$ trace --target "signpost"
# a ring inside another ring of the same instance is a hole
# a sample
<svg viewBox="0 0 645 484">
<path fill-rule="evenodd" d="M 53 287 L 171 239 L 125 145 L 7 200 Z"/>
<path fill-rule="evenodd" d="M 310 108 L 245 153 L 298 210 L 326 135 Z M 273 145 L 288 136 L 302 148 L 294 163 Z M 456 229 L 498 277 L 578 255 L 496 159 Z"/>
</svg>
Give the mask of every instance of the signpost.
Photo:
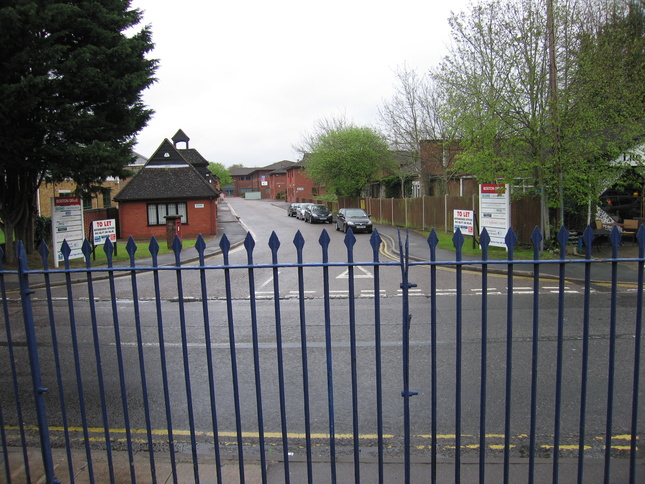
<svg viewBox="0 0 645 484">
<path fill-rule="evenodd" d="M 85 237 L 84 230 L 84 222 L 82 201 L 80 197 L 73 197 L 52 197 L 52 236 L 54 244 L 54 264 L 57 269 L 60 262 L 64 260 L 61 250 L 63 241 L 66 241 L 71 250 L 69 259 L 83 258 L 82 246 Z"/>
<path fill-rule="evenodd" d="M 480 220 L 480 229 L 486 228 L 487 232 L 490 237 L 490 246 L 506 247 L 505 238 L 511 224 L 510 203 L 510 188 L 508 184 L 504 185 L 492 184 L 480 184 L 479 208 Z"/>
</svg>

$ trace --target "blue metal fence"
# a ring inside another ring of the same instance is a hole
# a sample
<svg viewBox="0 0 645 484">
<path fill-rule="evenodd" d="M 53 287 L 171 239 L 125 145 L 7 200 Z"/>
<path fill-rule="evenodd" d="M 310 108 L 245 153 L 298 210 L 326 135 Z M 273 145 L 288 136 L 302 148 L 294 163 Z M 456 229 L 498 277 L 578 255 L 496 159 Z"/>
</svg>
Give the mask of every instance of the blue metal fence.
<svg viewBox="0 0 645 484">
<path fill-rule="evenodd" d="M 173 482 L 179 482 L 180 468 L 188 454 L 194 480 L 223 482 L 222 467 L 235 461 L 238 482 L 244 482 L 249 463 L 259 466 L 261 482 L 268 482 L 268 467 L 279 461 L 285 482 L 290 482 L 296 453 L 308 482 L 316 482 L 314 462 L 325 462 L 325 481 L 340 482 L 337 465 L 341 456 L 352 461 L 354 482 L 360 482 L 364 448 L 375 447 L 378 482 L 385 482 L 387 459 L 402 456 L 405 482 L 412 482 L 412 470 L 419 461 L 427 464 L 426 481 L 437 482 L 441 456 L 450 456 L 454 482 L 462 482 L 463 455 L 477 455 L 479 482 L 498 482 L 487 466 L 492 462 L 501 462 L 503 482 L 512 482 L 511 459 L 525 457 L 527 483 L 536 481 L 536 458 L 550 456 L 551 480 L 558 483 L 562 475 L 561 455 L 576 457 L 576 482 L 585 483 L 588 459 L 602 459 L 603 483 L 612 482 L 612 462 L 627 462 L 629 483 L 639 479 L 639 409 L 645 228 L 638 231 L 638 257 L 619 258 L 620 234 L 615 227 L 611 235 L 612 257 L 592 258 L 593 230 L 584 232 L 584 256 L 567 259 L 568 231 L 558 233 L 559 259 L 540 260 L 541 233 L 533 232 L 534 260 L 515 260 L 515 234 L 507 234 L 507 259 L 489 259 L 489 236 L 481 234 L 482 259 L 467 260 L 462 256 L 463 236 L 458 230 L 452 239 L 456 250 L 454 260 L 437 260 L 437 233 L 429 235 L 427 258 L 411 258 L 407 235 L 397 241 L 398 260 L 381 259 L 381 237 L 376 230 L 371 237 L 372 261 L 354 261 L 356 237 L 349 231 L 344 240 L 346 252 L 341 263 L 329 257 L 330 238 L 325 230 L 320 237 L 320 262 L 304 262 L 304 239 L 299 232 L 294 239 L 296 261 L 280 261 L 278 236 L 270 237 L 271 262 L 254 261 L 255 242 L 249 234 L 244 242 L 246 264 L 231 264 L 231 245 L 224 235 L 220 244 L 223 264 L 209 266 L 205 241 L 200 237 L 195 245 L 197 263 L 182 264 L 182 243 L 175 238 L 173 264 L 161 265 L 156 240 L 150 242 L 151 265 L 136 266 L 136 243 L 128 241 L 129 265 L 114 266 L 111 241 L 106 241 L 107 267 L 91 267 L 91 245 L 84 243 L 85 267 L 71 268 L 69 246 L 63 246 L 64 269 L 49 269 L 47 248 L 41 248 L 42 269 L 29 269 L 23 247 L 19 244 L 17 271 L 0 268 L 5 338 L 0 347 L 0 376 L 4 390 L 0 398 L 0 434 L 5 482 L 32 482 L 35 468 L 50 482 L 158 482 L 162 458 L 168 461 Z M 557 265 L 555 352 L 539 349 L 545 338 L 543 312 L 554 308 L 544 295 L 544 264 Z M 579 281 L 582 311 L 568 311 L 566 267 L 583 264 L 585 274 Z M 516 281 L 530 272 L 530 322 L 517 320 Z M 606 343 L 596 344 L 592 301 L 602 298 L 607 308 Z M 476 325 L 463 319 L 474 311 L 464 279 L 467 270 L 476 268 L 479 281 Z M 332 271 L 347 270 L 347 284 L 341 312 L 333 310 Z M 449 317 L 439 315 L 443 294 L 438 273 L 446 268 L 454 275 Z M 290 270 L 297 282 L 297 311 L 284 312 L 288 302 L 281 284 Z M 625 293 L 619 281 L 618 264 L 635 265 L 638 278 Z M 372 270 L 368 305 L 356 285 L 358 266 Z M 610 266 L 608 286 L 599 294 L 591 272 L 594 265 Z M 392 319 L 392 305 L 400 310 L 400 340 L 381 334 Z M 492 295 L 488 278 L 503 269 L 506 295 Z M 380 298 L 384 280 L 399 279 L 400 298 Z M 601 379 L 606 385 L 605 394 L 595 395 L 594 411 L 589 411 L 589 382 Z M 574 407 L 578 423 L 575 433 L 562 434 L 563 408 L 570 415 Z M 423 391 L 413 391 L 411 368 L 418 372 L 419 361 L 425 362 Z M 258 298 L 258 273 L 269 273 L 271 296 Z M 308 274 L 314 271 L 322 293 L 320 298 L 307 297 Z M 503 368 L 491 368 L 491 347 L 504 347 Z M 491 316 L 493 296 L 497 307 L 505 297 L 505 322 Z M 424 341 L 410 333 L 417 320 L 428 324 Z M 627 386 L 616 382 L 617 366 L 634 374 Z M 54 466 L 53 453 L 63 448 L 65 466 Z M 530 357 L 518 356 L 517 343 L 530 344 Z M 428 288 L 420 302 L 410 292 L 419 286 Z M 322 329 L 311 325 L 311 310 L 322 320 Z M 392 405 L 392 389 L 398 385 L 401 401 Z M 527 416 L 519 421 L 516 412 L 528 402 Z M 42 462 L 35 463 L 30 448 L 39 448 Z M 549 419 L 538 409 L 541 405 L 554 411 Z M 134 457 L 141 453 L 148 455 L 145 466 Z M 213 287 L 223 288 L 223 296 L 212 297 Z M 499 438 L 502 444 L 490 445 L 490 438 Z M 366 344 L 366 322 L 372 338 Z M 617 340 L 626 351 L 617 354 Z M 595 431 L 602 419 L 604 432 Z M 441 413 L 454 417 L 452 425 Z M 614 444 L 620 434 L 623 446 Z"/>
</svg>

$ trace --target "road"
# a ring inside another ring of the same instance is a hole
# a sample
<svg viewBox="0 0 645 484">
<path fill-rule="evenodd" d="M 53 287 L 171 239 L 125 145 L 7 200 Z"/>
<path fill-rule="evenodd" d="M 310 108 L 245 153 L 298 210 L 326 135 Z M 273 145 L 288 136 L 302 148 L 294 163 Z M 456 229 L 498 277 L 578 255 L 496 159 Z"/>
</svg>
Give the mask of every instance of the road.
<svg viewBox="0 0 645 484">
<path fill-rule="evenodd" d="M 233 443 L 239 426 L 249 444 L 256 443 L 259 429 L 254 354 L 259 365 L 263 427 L 269 445 L 279 445 L 283 411 L 291 441 L 301 443 L 305 429 L 303 364 L 307 365 L 310 425 L 323 453 L 329 426 L 327 364 L 332 365 L 334 417 L 340 452 L 349 452 L 353 428 L 352 355 L 356 354 L 355 380 L 361 441 L 367 453 L 374 446 L 377 422 L 375 331 L 380 331 L 384 431 L 391 455 L 400 456 L 403 425 L 401 392 L 403 388 L 401 270 L 385 247 L 378 257 L 394 265 L 330 266 L 329 287 L 325 287 L 322 267 L 298 268 L 298 254 L 293 241 L 299 231 L 305 241 L 302 257 L 305 263 L 321 262 L 320 235 L 325 229 L 330 237 L 329 260 L 340 263 L 347 260 L 346 238 L 331 225 L 311 225 L 286 216 L 285 210 L 270 204 L 231 199 L 230 204 L 255 238 L 251 268 L 243 246 L 230 252 L 230 263 L 246 267 L 224 272 L 221 255 L 208 261 L 208 270 L 161 271 L 157 285 L 162 300 L 156 304 L 154 273 L 95 281 L 91 294 L 86 283 L 53 289 L 52 302 L 68 421 L 73 428 L 82 424 L 78 393 L 82 390 L 88 424 L 101 439 L 105 428 L 120 437 L 125 426 L 123 404 L 126 400 L 130 421 L 138 442 L 145 442 L 145 402 L 150 406 L 150 426 L 162 435 L 169 423 L 165 409 L 170 408 L 173 429 L 181 430 L 178 445 L 186 445 L 191 419 L 205 450 L 213 441 L 213 408 L 221 440 Z M 442 452 L 450 453 L 456 426 L 457 324 L 461 303 L 461 425 L 466 445 L 475 452 L 479 432 L 482 348 L 487 349 L 486 430 L 490 453 L 498 452 L 504 432 L 507 321 L 512 318 L 513 340 L 511 431 L 515 455 L 525 455 L 530 427 L 531 377 L 534 321 L 532 281 L 515 277 L 510 313 L 508 283 L 505 275 L 489 275 L 486 346 L 482 346 L 482 274 L 466 271 L 460 296 L 455 289 L 455 270 L 439 269 L 437 289 L 437 416 Z M 427 452 L 431 427 L 431 279 L 428 265 L 410 268 L 410 281 L 418 285 L 410 290 L 410 389 L 419 393 L 410 399 L 415 452 Z M 554 432 L 558 300 L 553 281 L 540 281 L 538 321 L 538 382 L 536 430 L 541 451 L 548 454 Z M 591 452 L 601 452 L 607 402 L 610 304 L 607 296 L 594 293 L 591 303 L 587 417 L 587 442 Z M 563 443 L 577 445 L 581 384 L 583 291 L 567 287 L 563 347 L 563 403 L 561 420 Z M 613 434 L 629 433 L 636 297 L 633 292 L 622 291 L 617 298 L 616 357 Z M 53 427 L 63 426 L 46 295 L 38 289 L 33 298 L 45 385 L 53 390 L 48 393 L 48 418 Z M 14 345 L 24 411 L 29 416 L 33 405 L 29 393 L 27 352 L 23 344 Z M 368 234 L 356 234 L 354 261 L 373 261 L 373 251 Z M 262 267 L 272 262 L 269 240 L 274 232 L 280 242 L 277 259 L 289 267 Z M 0 396 L 6 423 L 16 423 L 10 391 Z M 0 371 L 2 385 L 11 387 L 10 368 L 3 356 Z M 20 325 L 13 326 L 13 341 L 25 341 Z M 280 409 L 280 361 L 286 401 Z M 185 305 L 178 304 L 178 277 L 181 281 Z M 82 388 L 76 384 L 75 369 L 82 375 Z M 325 317 L 325 294 L 329 295 L 329 315 Z M 216 385 L 211 396 L 208 370 Z M 74 345 L 78 348 L 79 364 L 75 364 Z M 72 318 L 67 300 L 74 300 Z M 72 338 L 71 325 L 76 326 L 76 341 Z M 306 340 L 306 363 L 301 349 Z M 107 389 L 102 402 L 100 385 Z"/>
</svg>

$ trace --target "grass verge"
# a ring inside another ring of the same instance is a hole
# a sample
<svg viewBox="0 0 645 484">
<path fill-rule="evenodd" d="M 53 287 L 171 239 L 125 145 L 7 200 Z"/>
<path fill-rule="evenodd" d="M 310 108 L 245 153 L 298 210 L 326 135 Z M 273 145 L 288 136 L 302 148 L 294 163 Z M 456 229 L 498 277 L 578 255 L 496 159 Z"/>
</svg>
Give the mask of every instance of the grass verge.
<svg viewBox="0 0 645 484">
<path fill-rule="evenodd" d="M 112 253 L 112 261 L 113 265 L 130 261 L 130 256 L 126 249 L 126 241 L 119 240 L 116 246 L 116 253 Z M 91 267 L 103 267 L 107 266 L 107 255 L 104 250 L 103 246 L 97 246 L 94 253 L 91 257 Z M 151 254 L 149 249 L 150 239 L 145 240 L 135 240 L 137 248 L 135 255 L 135 260 L 150 258 Z M 43 263 L 40 254 L 37 252 L 27 256 L 28 264 L 28 268 L 32 270 L 42 269 Z M 74 269 L 85 268 L 86 263 L 84 258 L 69 260 L 70 268 Z M 197 239 L 182 239 L 182 250 L 193 250 Z M 159 241 L 158 239 L 159 247 L 158 255 L 173 253 L 172 249 L 167 247 L 165 240 Z M 51 246 L 48 258 L 49 269 L 54 267 L 54 256 Z M 5 269 L 11 270 L 17 267 L 5 264 Z M 62 263 L 58 267 L 60 268 L 64 267 Z"/>
<path fill-rule="evenodd" d="M 444 250 L 455 252 L 456 250 L 453 241 L 453 233 L 449 233 L 437 232 L 438 241 L 437 248 Z M 472 237 L 464 237 L 464 243 L 462 247 L 462 254 L 470 256 L 481 257 L 482 251 L 477 243 L 473 248 L 473 241 Z M 534 257 L 534 248 L 523 245 L 516 245 L 514 252 L 514 259 L 523 260 L 532 260 Z M 506 248 L 489 245 L 488 252 L 489 259 L 506 259 L 508 253 Z M 559 254 L 554 254 L 548 251 L 542 251 L 539 256 L 543 260 L 559 259 Z M 430 232 L 422 231 L 417 231 L 426 238 L 429 236 Z"/>
</svg>

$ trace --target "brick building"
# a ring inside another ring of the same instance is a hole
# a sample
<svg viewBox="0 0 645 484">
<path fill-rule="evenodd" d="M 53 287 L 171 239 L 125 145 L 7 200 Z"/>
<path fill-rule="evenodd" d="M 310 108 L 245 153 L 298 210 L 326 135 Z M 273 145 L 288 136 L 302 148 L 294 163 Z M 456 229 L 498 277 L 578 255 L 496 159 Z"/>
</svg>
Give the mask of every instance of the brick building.
<svg viewBox="0 0 645 484">
<path fill-rule="evenodd" d="M 478 183 L 473 175 L 457 172 L 454 167 L 461 150 L 458 142 L 438 139 L 432 140 L 421 140 L 420 145 L 420 159 L 423 177 L 427 185 L 424 191 L 426 195 L 446 195 L 466 196 L 478 193 Z"/>
<path fill-rule="evenodd" d="M 215 235 L 217 231 L 217 204 L 220 194 L 218 178 L 208 172 L 208 163 L 196 150 L 188 148 L 188 138 L 180 129 L 173 139 L 174 144 L 166 139 L 139 172 L 114 198 L 119 204 L 119 221 L 121 237 L 148 238 L 152 236 L 164 238 L 166 234 L 166 216 L 181 215 L 181 234 L 185 237 L 194 237 L 198 235 Z M 177 144 L 183 142 L 187 144 L 185 149 L 177 149 Z"/>
<path fill-rule="evenodd" d="M 304 164 L 305 157 L 301 160 L 287 169 L 287 201 L 291 203 L 298 202 L 305 200 L 310 200 L 325 193 L 325 190 L 318 187 L 307 175 L 305 171 Z"/>
<path fill-rule="evenodd" d="M 114 196 L 122 190 L 132 178 L 123 179 L 108 176 L 100 185 L 96 193 L 83 195 L 83 207 L 85 211 L 89 210 L 104 209 L 115 207 Z M 50 217 L 52 213 L 51 198 L 62 196 L 82 196 L 76 193 L 77 185 L 71 180 L 58 183 L 43 183 L 39 188 L 37 194 L 37 208 L 39 216 Z M 126 168 L 136 174 L 145 164 L 148 159 L 137 153 L 133 153 L 137 159 Z"/>
<path fill-rule="evenodd" d="M 229 170 L 234 185 L 233 196 L 245 196 L 246 193 L 259 192 L 262 199 L 274 199 L 283 198 L 286 193 L 287 181 L 287 171 L 289 167 L 295 164 L 295 162 L 284 160 L 261 168 L 239 168 Z"/>
</svg>

